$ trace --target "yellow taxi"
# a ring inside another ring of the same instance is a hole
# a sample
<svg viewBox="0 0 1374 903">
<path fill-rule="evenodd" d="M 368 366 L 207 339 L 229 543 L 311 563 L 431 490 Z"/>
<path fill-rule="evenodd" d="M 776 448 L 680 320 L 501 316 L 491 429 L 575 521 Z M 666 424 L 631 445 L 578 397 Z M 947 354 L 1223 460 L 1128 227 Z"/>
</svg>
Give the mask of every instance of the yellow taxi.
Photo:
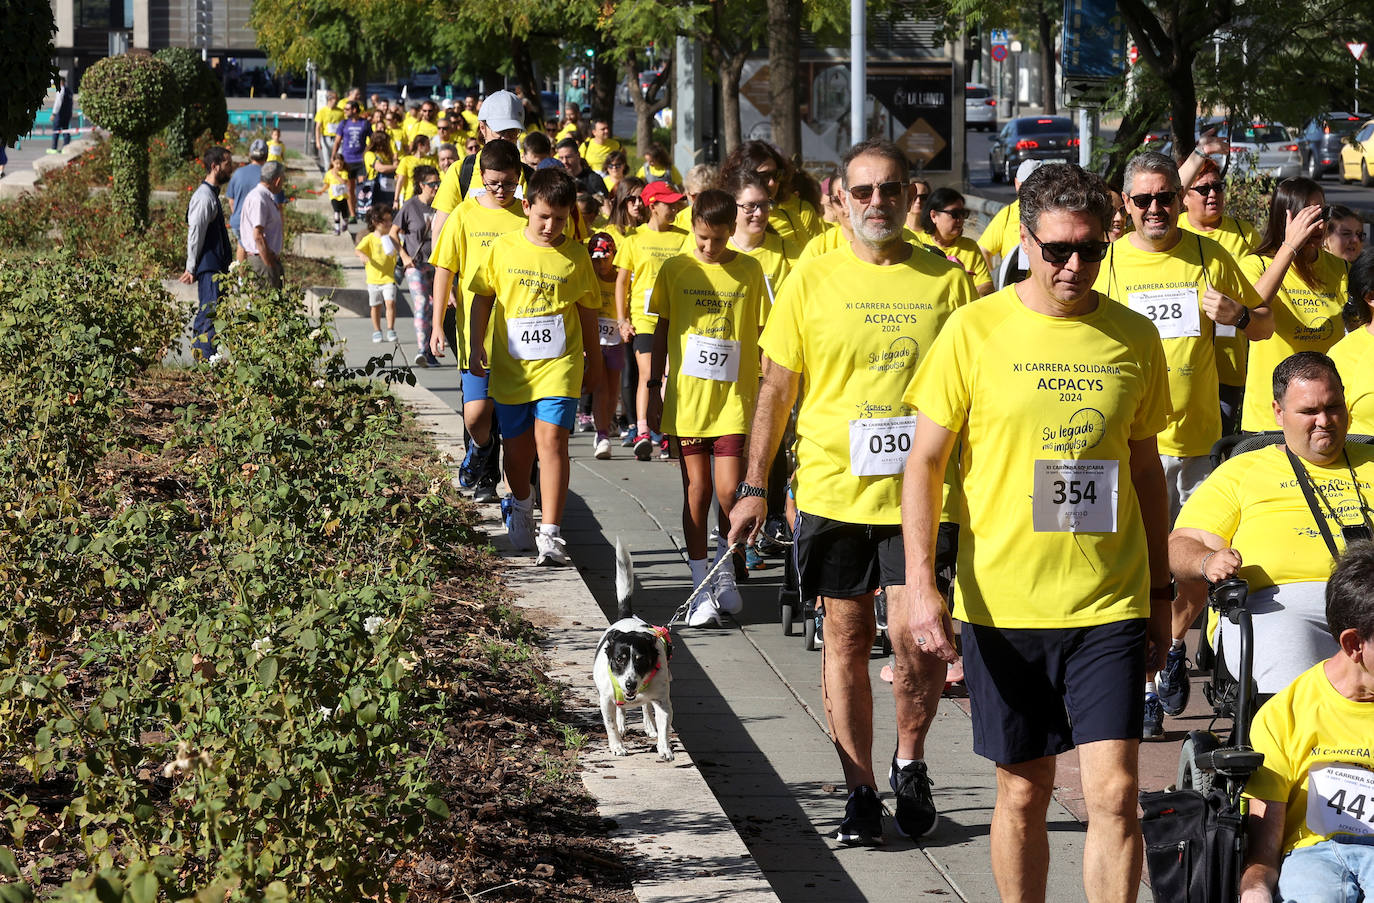
<svg viewBox="0 0 1374 903">
<path fill-rule="evenodd" d="M 1340 160 L 1340 177 L 1342 182 L 1349 182 L 1358 179 L 1364 187 L 1374 187 L 1374 118 L 1361 126 L 1357 132 L 1342 146 Z"/>
</svg>

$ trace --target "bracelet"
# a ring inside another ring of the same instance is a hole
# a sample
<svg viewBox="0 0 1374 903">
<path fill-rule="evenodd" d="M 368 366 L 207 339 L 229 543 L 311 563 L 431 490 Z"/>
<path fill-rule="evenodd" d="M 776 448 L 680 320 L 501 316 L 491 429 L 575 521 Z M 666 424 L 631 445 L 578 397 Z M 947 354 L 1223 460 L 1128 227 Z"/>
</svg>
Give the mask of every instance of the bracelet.
<svg viewBox="0 0 1374 903">
<path fill-rule="evenodd" d="M 1290 250 L 1296 259 L 1299 252 L 1297 248 L 1295 248 L 1289 244 L 1285 241 L 1281 242 L 1281 246 Z"/>
<path fill-rule="evenodd" d="M 1201 150 L 1199 147 L 1195 146 L 1192 152 L 1196 156 L 1204 158 L 1208 157 L 1208 154 Z"/>
<path fill-rule="evenodd" d="M 1199 569 L 1199 571 L 1205 578 L 1205 569 L 1208 562 L 1213 556 L 1217 554 L 1219 550 L 1215 550 L 1208 553 L 1202 558 Z"/>
</svg>

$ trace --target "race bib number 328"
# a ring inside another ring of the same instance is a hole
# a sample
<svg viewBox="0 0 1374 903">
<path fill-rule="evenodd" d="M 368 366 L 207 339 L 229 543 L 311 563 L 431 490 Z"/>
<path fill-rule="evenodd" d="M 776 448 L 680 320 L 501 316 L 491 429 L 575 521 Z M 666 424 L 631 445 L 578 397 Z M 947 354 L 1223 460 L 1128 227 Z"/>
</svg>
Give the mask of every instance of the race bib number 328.
<svg viewBox="0 0 1374 903">
<path fill-rule="evenodd" d="M 1131 292 L 1128 296 L 1128 304 L 1131 309 L 1149 318 L 1156 326 L 1162 339 L 1197 337 L 1201 335 L 1198 293 L 1196 288 L 1176 288 Z"/>
<path fill-rule="evenodd" d="M 1119 462 L 1114 460 L 1036 460 L 1035 465 L 1033 491 L 1033 529 L 1037 532 L 1116 533 L 1116 521 Z"/>
</svg>

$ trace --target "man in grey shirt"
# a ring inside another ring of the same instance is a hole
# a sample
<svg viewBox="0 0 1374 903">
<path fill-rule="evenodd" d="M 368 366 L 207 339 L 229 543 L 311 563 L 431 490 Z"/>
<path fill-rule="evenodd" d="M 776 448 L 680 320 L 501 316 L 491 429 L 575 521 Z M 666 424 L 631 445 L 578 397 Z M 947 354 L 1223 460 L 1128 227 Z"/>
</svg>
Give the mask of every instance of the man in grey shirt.
<svg viewBox="0 0 1374 903">
<path fill-rule="evenodd" d="M 268 150 L 266 142 L 261 139 L 255 139 L 249 147 L 249 163 L 238 167 L 234 172 L 225 191 L 225 197 L 229 203 L 230 218 L 228 223 L 230 231 L 239 244 L 238 259 L 242 260 L 244 256 L 239 230 L 243 202 L 249 193 L 259 184 L 261 177 L 261 169 L 267 158 Z"/>
<path fill-rule="evenodd" d="M 284 188 L 285 168 L 280 162 L 272 161 L 263 165 L 259 184 L 244 199 L 240 224 L 242 246 L 252 269 L 270 286 L 278 289 L 283 286 L 284 272 L 280 257 L 283 244 L 283 217 L 274 197 Z"/>
<path fill-rule="evenodd" d="M 193 324 L 193 354 L 206 359 L 215 352 L 213 322 L 220 292 L 214 278 L 227 272 L 233 255 L 218 192 L 230 180 L 233 166 L 231 153 L 224 147 L 215 146 L 208 149 L 201 160 L 207 171 L 206 178 L 192 194 L 187 211 L 188 233 L 184 271 L 178 279 L 184 284 L 198 284 L 198 305 Z"/>
<path fill-rule="evenodd" d="M 432 224 L 435 213 L 432 204 L 440 183 L 440 174 L 436 168 L 428 165 L 415 166 L 413 176 L 419 192 L 403 205 L 393 221 L 392 232 L 393 241 L 399 239 L 400 253 L 410 294 L 419 350 L 414 359 L 415 366 L 438 366 L 439 362 L 430 350 L 430 324 L 434 274 L 434 267 L 429 261 L 432 245 Z"/>
</svg>

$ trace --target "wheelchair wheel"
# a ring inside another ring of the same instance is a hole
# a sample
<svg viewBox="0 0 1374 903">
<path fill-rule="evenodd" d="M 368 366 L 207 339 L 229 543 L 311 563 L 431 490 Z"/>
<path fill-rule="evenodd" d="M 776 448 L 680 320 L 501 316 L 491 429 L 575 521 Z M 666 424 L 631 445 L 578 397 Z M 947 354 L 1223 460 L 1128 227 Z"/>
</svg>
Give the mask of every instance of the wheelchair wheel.
<svg viewBox="0 0 1374 903">
<path fill-rule="evenodd" d="M 795 612 L 794 606 L 790 603 L 780 603 L 780 619 L 784 636 L 793 636 L 795 632 L 794 628 Z"/>
<path fill-rule="evenodd" d="M 1219 738 L 1213 733 L 1206 731 L 1192 731 L 1188 736 L 1181 748 L 1175 786 L 1178 790 L 1193 789 L 1206 795 L 1216 786 L 1216 776 L 1214 771 L 1198 769 L 1195 764 L 1195 758 L 1199 753 L 1213 751 L 1221 746 Z"/>
<path fill-rule="evenodd" d="M 814 617 L 804 619 L 803 627 L 804 643 L 804 648 L 808 651 L 814 651 L 818 648 L 816 645 L 816 623 Z"/>
<path fill-rule="evenodd" d="M 891 656 L 893 653 L 892 645 L 888 630 L 886 629 L 879 631 L 878 637 L 881 650 L 883 656 Z"/>
</svg>

